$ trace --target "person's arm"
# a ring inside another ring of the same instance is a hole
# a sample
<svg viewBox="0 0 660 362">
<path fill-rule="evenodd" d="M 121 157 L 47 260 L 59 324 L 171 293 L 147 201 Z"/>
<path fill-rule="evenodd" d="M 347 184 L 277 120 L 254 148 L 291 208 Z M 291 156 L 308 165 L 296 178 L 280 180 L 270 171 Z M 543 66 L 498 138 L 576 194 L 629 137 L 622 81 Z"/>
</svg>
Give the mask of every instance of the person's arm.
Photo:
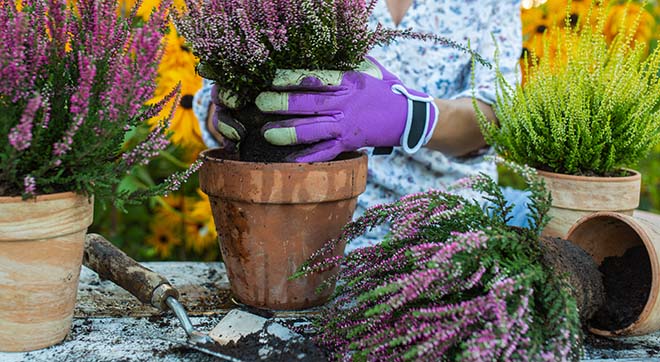
<svg viewBox="0 0 660 362">
<path fill-rule="evenodd" d="M 492 0 L 491 5 L 491 13 L 485 28 L 481 33 L 476 52 L 490 60 L 494 68 L 496 63 L 508 83 L 513 85 L 518 69 L 518 63 L 522 48 L 522 27 L 519 14 L 520 10 L 520 0 Z M 431 139 L 426 147 L 439 151 L 449 156 L 463 156 L 487 146 L 479 126 L 472 102 L 473 91 L 471 85 L 466 89 L 449 100 L 435 99 L 439 110 L 437 124 Z M 475 89 L 474 93 L 479 107 L 489 121 L 497 121 L 495 113 L 491 105 L 495 103 L 495 93 L 496 81 L 495 70 L 478 65 L 474 70 Z M 495 52 L 499 49 L 499 59 L 494 59 Z"/>
<path fill-rule="evenodd" d="M 213 118 L 215 111 L 213 102 L 211 100 L 211 93 L 213 82 L 209 80 L 204 79 L 202 88 L 196 92 L 193 98 L 193 110 L 201 130 L 202 138 L 207 147 L 217 147 L 221 144 L 222 138 L 213 125 Z"/>
<path fill-rule="evenodd" d="M 463 156 L 487 146 L 481 132 L 471 99 L 463 98 L 450 100 L 438 99 L 434 100 L 439 110 L 439 116 L 437 121 L 437 125 L 431 138 L 426 147 L 439 151 L 448 156 Z M 477 102 L 480 108 L 490 121 L 496 121 L 494 112 L 490 106 L 482 101 L 478 100 Z"/>
</svg>

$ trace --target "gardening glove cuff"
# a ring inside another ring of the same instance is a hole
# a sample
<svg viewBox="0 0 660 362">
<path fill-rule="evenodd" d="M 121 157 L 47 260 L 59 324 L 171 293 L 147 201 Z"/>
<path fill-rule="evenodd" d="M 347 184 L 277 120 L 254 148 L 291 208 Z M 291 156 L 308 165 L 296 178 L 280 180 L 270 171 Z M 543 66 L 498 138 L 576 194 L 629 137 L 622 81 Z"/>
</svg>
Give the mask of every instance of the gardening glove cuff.
<svg viewBox="0 0 660 362">
<path fill-rule="evenodd" d="M 409 89 L 400 84 L 396 84 L 391 87 L 393 92 L 407 97 L 407 109 L 404 132 L 401 136 L 400 144 L 407 153 L 411 154 L 416 152 L 430 141 L 437 122 L 437 117 L 439 113 L 437 106 L 434 101 L 433 97 L 420 92 Z"/>
</svg>

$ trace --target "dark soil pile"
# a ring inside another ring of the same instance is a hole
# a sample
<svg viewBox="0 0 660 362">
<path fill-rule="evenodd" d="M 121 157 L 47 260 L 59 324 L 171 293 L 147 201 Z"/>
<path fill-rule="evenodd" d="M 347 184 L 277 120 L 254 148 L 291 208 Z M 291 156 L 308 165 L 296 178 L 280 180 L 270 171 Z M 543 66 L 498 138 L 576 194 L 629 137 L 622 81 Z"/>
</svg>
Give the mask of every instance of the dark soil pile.
<svg viewBox="0 0 660 362">
<path fill-rule="evenodd" d="M 609 338 L 591 334 L 587 331 L 585 331 L 584 345 L 588 348 L 592 350 L 589 357 L 608 358 L 616 357 L 616 351 L 631 351 L 635 350 L 644 352 L 648 355 L 645 357 L 657 357 L 660 353 L 660 348 L 654 341 L 646 339 L 631 339 L 623 340 L 619 338 Z M 598 350 L 598 352 L 594 354 L 594 349 Z M 644 359 L 638 359 L 638 361 L 642 361 Z"/>
<path fill-rule="evenodd" d="M 557 238 L 543 237 L 541 242 L 543 253 L 543 263 L 557 272 L 565 276 L 571 288 L 571 293 L 576 300 L 582 322 L 588 321 L 605 302 L 605 289 L 603 285 L 602 276 L 591 256 L 578 246 L 569 241 Z"/>
<path fill-rule="evenodd" d="M 280 121 L 291 117 L 276 115 L 266 115 L 260 112 L 254 103 L 238 110 L 231 112 L 232 116 L 246 127 L 247 133 L 240 143 L 239 152 L 241 161 L 254 162 L 286 162 L 284 158 L 293 153 L 298 152 L 308 147 L 307 145 L 287 146 L 276 146 L 272 145 L 265 140 L 261 133 L 261 128 L 268 122 Z"/>
<path fill-rule="evenodd" d="M 241 338 L 237 343 L 230 343 L 224 346 L 213 344 L 209 344 L 202 346 L 204 348 L 237 358 L 244 362 L 256 362 L 260 361 L 279 362 L 324 362 L 329 360 L 326 352 L 315 345 L 310 338 L 301 339 L 297 339 L 293 341 L 283 341 L 277 338 L 269 338 L 266 342 L 261 338 L 260 333 L 254 333 Z"/>
<path fill-rule="evenodd" d="M 647 301 L 651 287 L 652 278 L 650 260 L 645 248 L 640 245 L 627 250 L 623 256 L 605 258 L 599 269 L 603 275 L 603 279 L 607 296 L 606 302 L 590 322 L 592 326 L 599 329 L 612 331 L 626 327 L 635 321 L 642 311 Z"/>
</svg>

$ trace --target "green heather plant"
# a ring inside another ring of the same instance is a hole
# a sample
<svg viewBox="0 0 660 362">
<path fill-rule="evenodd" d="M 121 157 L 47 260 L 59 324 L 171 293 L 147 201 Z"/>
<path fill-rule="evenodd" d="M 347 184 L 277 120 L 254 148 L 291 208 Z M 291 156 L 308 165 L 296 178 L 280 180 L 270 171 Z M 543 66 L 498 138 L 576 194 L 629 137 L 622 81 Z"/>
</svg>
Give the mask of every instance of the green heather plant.
<svg viewBox="0 0 660 362">
<path fill-rule="evenodd" d="M 611 176 L 622 174 L 621 168 L 634 166 L 660 141 L 660 49 L 656 48 L 647 56 L 646 44 L 633 42 L 636 25 L 618 34 L 609 45 L 603 32 L 607 9 L 601 0 L 590 11 L 582 23 L 572 28 L 567 17 L 566 31 L 553 31 L 553 37 L 545 39 L 545 56 L 539 60 L 533 53 L 525 61 L 527 79 L 524 84 L 509 85 L 498 71 L 497 83 L 498 95 L 495 110 L 500 124 L 489 123 L 475 105 L 480 115 L 480 123 L 484 136 L 500 155 L 515 162 L 529 165 L 538 169 L 565 174 Z"/>
<path fill-rule="evenodd" d="M 145 164 L 167 145 L 167 127 L 171 114 L 139 143 L 128 148 L 125 140 L 148 120 L 158 114 L 169 101 L 179 94 L 176 88 L 162 102 L 149 106 L 144 105 L 153 95 L 158 66 L 163 52 L 161 40 L 167 27 L 167 14 L 171 1 L 164 1 L 148 20 L 134 28 L 136 6 L 128 17 L 120 17 L 115 0 L 79 0 L 70 2 L 63 0 L 24 0 L 20 9 L 14 1 L 0 1 L 0 196 L 22 196 L 26 198 L 42 194 L 69 191 L 94 195 L 99 199 L 112 197 L 119 206 L 126 200 L 136 200 L 177 189 L 199 164 L 149 189 L 115 193 L 116 184 L 136 165 Z"/>
<path fill-rule="evenodd" d="M 347 361 L 556 361 L 575 360 L 579 355 L 581 331 L 576 302 L 562 274 L 543 262 L 544 251 L 539 236 L 550 204 L 549 195 L 533 169 L 508 164 L 517 170 L 529 184 L 531 195 L 529 228 L 514 228 L 506 225 L 511 210 L 496 184 L 485 175 L 467 179 L 456 186 L 482 192 L 491 203 L 485 210 L 475 201 L 447 192 L 435 190 L 407 196 L 393 203 L 371 207 L 362 217 L 348 224 L 338 238 L 329 242 L 303 265 L 296 277 L 340 267 L 337 277 L 325 283 L 338 282 L 335 298 L 314 322 L 315 341 L 330 350 L 336 360 Z M 356 250 L 345 256 L 329 257 L 338 243 L 349 242 L 378 224 L 390 224 L 389 234 L 382 244 Z"/>
</svg>

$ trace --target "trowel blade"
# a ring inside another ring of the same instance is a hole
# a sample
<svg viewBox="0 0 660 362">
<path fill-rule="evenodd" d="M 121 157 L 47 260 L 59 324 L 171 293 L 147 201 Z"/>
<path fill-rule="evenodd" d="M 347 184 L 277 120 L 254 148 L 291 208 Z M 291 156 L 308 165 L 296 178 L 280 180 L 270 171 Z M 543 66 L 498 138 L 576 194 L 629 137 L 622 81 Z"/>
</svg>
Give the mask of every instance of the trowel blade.
<svg viewBox="0 0 660 362">
<path fill-rule="evenodd" d="M 243 362 L 242 360 L 219 352 L 208 348 L 203 345 L 196 344 L 186 340 L 180 340 L 172 339 L 165 337 L 158 337 L 159 339 L 178 345 L 184 346 L 213 356 L 219 358 L 224 361 L 231 362 Z"/>
</svg>

